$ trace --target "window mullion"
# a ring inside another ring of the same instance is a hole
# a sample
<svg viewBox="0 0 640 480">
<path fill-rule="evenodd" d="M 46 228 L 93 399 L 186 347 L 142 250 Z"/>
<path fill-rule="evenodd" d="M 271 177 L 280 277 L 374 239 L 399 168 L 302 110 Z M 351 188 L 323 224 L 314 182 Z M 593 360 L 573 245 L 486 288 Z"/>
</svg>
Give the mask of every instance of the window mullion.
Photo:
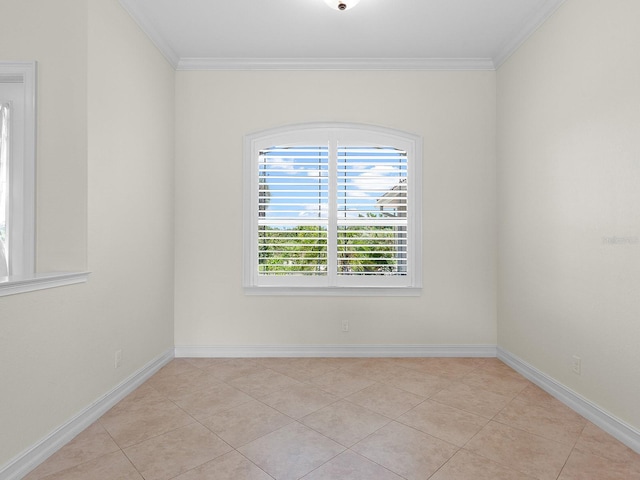
<svg viewBox="0 0 640 480">
<path fill-rule="evenodd" d="M 329 286 L 337 286 L 337 137 L 334 131 L 329 134 L 329 194 L 328 217 L 327 246 L 327 278 Z"/>
</svg>

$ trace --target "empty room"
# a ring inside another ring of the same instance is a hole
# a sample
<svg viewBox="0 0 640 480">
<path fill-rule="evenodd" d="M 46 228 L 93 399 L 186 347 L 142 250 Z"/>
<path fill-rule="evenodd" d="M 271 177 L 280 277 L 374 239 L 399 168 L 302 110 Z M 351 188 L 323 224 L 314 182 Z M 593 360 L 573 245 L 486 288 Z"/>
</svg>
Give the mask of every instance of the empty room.
<svg viewBox="0 0 640 480">
<path fill-rule="evenodd" d="M 0 480 L 398 479 L 501 480 L 640 479 L 640 2 L 634 0 L 247 0 L 236 3 L 217 0 L 0 0 Z"/>
</svg>

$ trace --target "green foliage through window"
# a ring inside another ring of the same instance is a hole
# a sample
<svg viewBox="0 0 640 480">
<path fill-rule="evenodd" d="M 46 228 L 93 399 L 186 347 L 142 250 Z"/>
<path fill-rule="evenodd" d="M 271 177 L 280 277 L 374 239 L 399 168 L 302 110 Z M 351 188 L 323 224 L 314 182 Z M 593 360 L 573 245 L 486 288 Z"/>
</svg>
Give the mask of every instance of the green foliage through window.
<svg viewBox="0 0 640 480">
<path fill-rule="evenodd" d="M 261 275 L 297 274 L 304 275 L 327 275 L 327 231 L 325 227 L 315 226 L 296 226 L 291 228 L 283 227 L 259 226 L 258 268 Z M 369 274 L 374 275 L 399 273 L 406 269 L 406 241 L 401 227 L 387 226 L 345 226 L 339 228 L 337 238 L 337 270 L 340 275 L 359 274 Z"/>
<path fill-rule="evenodd" d="M 325 275 L 327 267 L 327 235 L 326 228 L 317 226 L 297 226 L 292 228 L 260 226 L 259 231 L 259 246 L 258 250 L 259 260 L 258 265 L 260 273 L 274 275 L 283 274 Z"/>
</svg>

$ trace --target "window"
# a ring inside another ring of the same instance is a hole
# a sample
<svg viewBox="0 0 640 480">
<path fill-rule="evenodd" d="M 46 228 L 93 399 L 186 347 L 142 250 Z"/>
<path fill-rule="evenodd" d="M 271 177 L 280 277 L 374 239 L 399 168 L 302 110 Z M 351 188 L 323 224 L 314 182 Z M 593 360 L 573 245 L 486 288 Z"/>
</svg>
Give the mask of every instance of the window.
<svg viewBox="0 0 640 480">
<path fill-rule="evenodd" d="M 88 272 L 35 272 L 35 164 L 36 142 L 36 62 L 0 62 L 0 296 L 4 296 L 86 282 L 88 277 Z"/>
<path fill-rule="evenodd" d="M 34 232 L 35 130 L 35 63 L 0 63 L 0 276 L 22 276 L 34 273 Z"/>
<path fill-rule="evenodd" d="M 421 145 L 417 136 L 393 130 L 352 124 L 313 124 L 285 128 L 250 135 L 245 138 L 245 250 L 244 284 L 248 293 L 418 294 L 421 286 L 421 194 Z"/>
</svg>

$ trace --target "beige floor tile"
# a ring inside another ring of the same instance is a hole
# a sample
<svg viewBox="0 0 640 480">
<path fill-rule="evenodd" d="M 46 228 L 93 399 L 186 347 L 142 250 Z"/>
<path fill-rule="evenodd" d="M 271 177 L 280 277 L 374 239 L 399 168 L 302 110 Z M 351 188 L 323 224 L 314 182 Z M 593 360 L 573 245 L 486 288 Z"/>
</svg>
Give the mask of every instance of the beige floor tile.
<svg viewBox="0 0 640 480">
<path fill-rule="evenodd" d="M 38 480 L 44 477 L 73 467 L 107 454 L 119 451 L 120 449 L 103 427 L 98 423 L 94 423 L 78 435 L 74 439 L 53 455 L 43 464 L 30 473 L 26 478 L 28 480 Z"/>
<path fill-rule="evenodd" d="M 576 444 L 575 448 L 583 452 L 601 456 L 612 461 L 622 463 L 627 463 L 635 468 L 638 473 L 638 478 L 640 478 L 640 454 L 635 452 L 601 429 L 588 421 L 583 431 Z"/>
<path fill-rule="evenodd" d="M 488 419 L 464 411 L 459 409 L 428 400 L 427 400 L 398 418 L 399 422 L 429 434 L 440 439 L 461 447 L 465 445 L 478 431 L 488 423 Z"/>
<path fill-rule="evenodd" d="M 160 402 L 134 404 L 130 404 L 124 409 L 119 405 L 100 418 L 99 422 L 108 432 L 120 448 L 125 448 L 166 432 L 194 423 L 194 419 L 169 400 L 164 399 Z"/>
<path fill-rule="evenodd" d="M 530 384 L 515 397 L 515 399 L 523 401 L 530 403 L 539 404 L 554 404 L 559 401 L 539 387 L 533 384 Z"/>
<path fill-rule="evenodd" d="M 293 419 L 262 403 L 253 400 L 203 420 L 202 424 L 211 430 L 232 446 L 236 448 L 291 423 Z"/>
<path fill-rule="evenodd" d="M 343 400 L 341 400 L 303 418 L 300 421 L 314 430 L 347 447 L 351 446 L 388 423 L 390 419 L 362 407 Z"/>
<path fill-rule="evenodd" d="M 403 480 L 402 478 L 381 466 L 351 451 L 346 451 L 323 465 L 303 478 L 303 480 Z"/>
<path fill-rule="evenodd" d="M 45 480 L 144 480 L 121 450 L 113 453 L 105 455 L 72 468 L 47 476 Z"/>
<path fill-rule="evenodd" d="M 342 369 L 347 368 L 354 365 L 365 362 L 371 359 L 370 357 L 326 357 L 321 360 L 327 363 L 326 364 L 334 367 L 337 369 Z"/>
<path fill-rule="evenodd" d="M 305 382 L 313 378 L 324 374 L 336 369 L 324 370 L 322 368 L 320 373 L 313 372 L 305 370 L 296 366 L 281 366 L 274 368 L 270 369 L 288 377 L 300 382 Z"/>
<path fill-rule="evenodd" d="M 236 378 L 227 382 L 228 384 L 254 397 L 263 397 L 273 392 L 301 383 L 292 378 L 270 369 L 264 369 L 260 371 L 246 376 Z"/>
<path fill-rule="evenodd" d="M 412 369 L 419 368 L 423 365 L 425 358 L 421 357 L 392 357 L 388 358 L 384 358 L 382 359 L 374 358 L 371 360 L 382 360 L 399 367 Z"/>
<path fill-rule="evenodd" d="M 479 368 L 489 367 L 496 366 L 500 366 L 507 365 L 503 361 L 495 357 L 479 357 L 475 358 L 471 358 L 474 364 Z"/>
<path fill-rule="evenodd" d="M 583 452 L 575 449 L 571 454 L 558 479 L 559 480 L 628 480 L 640 478 L 640 470 L 635 469 L 633 465 L 627 462 L 615 462 L 593 454 Z"/>
<path fill-rule="evenodd" d="M 417 478 L 435 480 L 575 480 L 640 479 L 640 456 L 533 384 L 496 358 L 275 358 L 263 359 L 193 358 L 172 361 L 29 475 L 24 480 L 134 480 L 168 478 L 183 480 L 266 480 L 275 478 L 396 480 Z M 139 472 L 120 449 L 124 448 L 141 468 Z M 251 392 L 254 397 L 228 384 L 232 383 Z"/>
<path fill-rule="evenodd" d="M 500 465 L 492 461 L 464 450 L 460 450 L 433 476 L 428 480 L 536 480 L 535 478 Z"/>
<path fill-rule="evenodd" d="M 474 359 L 468 358 L 448 358 L 431 357 L 427 358 L 422 358 L 400 359 L 404 361 L 397 363 L 401 366 L 424 373 L 450 379 L 458 379 L 474 370 L 478 367 Z"/>
<path fill-rule="evenodd" d="M 469 385 L 513 398 L 525 389 L 530 383 L 522 377 L 509 374 L 498 373 L 494 371 L 489 371 L 481 369 L 477 369 L 461 378 L 461 382 Z"/>
<path fill-rule="evenodd" d="M 333 371 L 318 377 L 311 379 L 310 383 L 315 385 L 327 392 L 340 397 L 345 397 L 363 389 L 375 383 L 373 380 L 361 376 L 344 369 Z"/>
<path fill-rule="evenodd" d="M 238 367 L 249 367 L 260 368 L 259 362 L 259 358 L 243 357 L 233 357 L 231 358 L 227 358 L 225 364 L 228 365 L 234 365 Z"/>
<path fill-rule="evenodd" d="M 232 451 L 188 472 L 178 476 L 174 480 L 273 480 L 273 478 L 236 451 Z"/>
<path fill-rule="evenodd" d="M 344 447 L 307 427 L 295 422 L 239 448 L 238 451 L 277 480 L 289 480 L 298 479 L 315 469 L 345 450 Z"/>
<path fill-rule="evenodd" d="M 159 370 L 153 377 L 162 378 L 166 376 L 172 376 L 196 371 L 199 369 L 185 359 L 174 359 L 166 365 Z"/>
<path fill-rule="evenodd" d="M 514 400 L 507 406 L 493 420 L 558 442 L 574 445 L 585 427 L 586 420 L 568 407 L 559 403 L 555 404 L 548 402 L 541 404 L 528 403 L 521 400 Z"/>
<path fill-rule="evenodd" d="M 265 369 L 259 365 L 258 365 L 256 361 L 252 359 L 232 359 L 228 361 L 206 369 L 206 371 L 210 373 L 220 380 L 227 382 L 236 378 L 256 373 Z"/>
<path fill-rule="evenodd" d="M 332 358 L 304 358 L 303 361 L 302 369 L 308 372 L 314 376 L 319 376 L 330 372 L 339 369 L 342 363 L 340 359 Z"/>
<path fill-rule="evenodd" d="M 209 461 L 232 450 L 232 448 L 213 433 L 203 426 L 196 423 L 164 434 L 124 450 L 124 452 L 144 478 L 146 480 L 167 480 Z"/>
<path fill-rule="evenodd" d="M 260 401 L 293 418 L 298 419 L 316 411 L 338 400 L 340 398 L 324 391 L 318 387 L 307 384 L 301 384 L 288 387 L 261 398 Z"/>
<path fill-rule="evenodd" d="M 523 378 L 519 373 L 514 370 L 509 366 L 503 362 L 497 359 L 493 359 L 494 361 L 489 362 L 485 362 L 484 364 L 479 366 L 479 370 L 498 375 L 503 375 L 512 376 L 516 378 Z"/>
<path fill-rule="evenodd" d="M 436 393 L 446 387 L 450 382 L 444 378 L 408 369 L 388 379 L 384 382 L 411 393 L 424 397 L 428 397 Z"/>
<path fill-rule="evenodd" d="M 404 373 L 407 369 L 394 361 L 394 359 L 385 359 L 376 358 L 372 359 L 364 359 L 360 362 L 346 367 L 343 369 L 352 373 L 374 381 L 379 382 L 388 380 L 399 374 Z"/>
<path fill-rule="evenodd" d="M 395 419 L 412 408 L 424 401 L 426 398 L 397 388 L 391 385 L 377 383 L 345 398 L 346 400 L 364 407 L 375 412 L 390 418 Z"/>
<path fill-rule="evenodd" d="M 260 357 L 255 359 L 256 363 L 264 368 L 277 369 L 277 367 L 293 366 L 297 367 L 301 367 L 304 358 L 298 357 Z"/>
<path fill-rule="evenodd" d="M 112 408 L 104 415 L 108 416 L 111 415 L 116 415 L 122 412 L 131 412 L 137 410 L 141 410 L 152 405 L 162 403 L 166 403 L 166 397 L 150 386 L 149 381 L 148 381 L 135 390 Z"/>
<path fill-rule="evenodd" d="M 230 362 L 231 358 L 185 358 L 184 360 L 190 364 L 198 368 L 202 369 L 206 369 L 219 366 L 224 363 Z"/>
<path fill-rule="evenodd" d="M 429 435 L 396 422 L 392 422 L 352 447 L 352 450 L 364 456 L 397 474 L 409 480 L 423 480 L 431 475 L 436 471 L 450 458 L 456 453 L 457 447 Z"/>
<path fill-rule="evenodd" d="M 555 480 L 560 472 L 571 451 L 571 446 L 553 441 L 492 421 L 486 426 L 466 445 L 465 449 L 501 464 L 541 480 Z"/>
<path fill-rule="evenodd" d="M 153 376 L 147 383 L 160 393 L 170 399 L 177 399 L 187 391 L 193 392 L 221 383 L 221 380 L 209 373 L 200 369 L 176 375 Z"/>
<path fill-rule="evenodd" d="M 180 398 L 175 400 L 178 406 L 198 420 L 202 420 L 209 417 L 247 402 L 253 400 L 250 396 L 232 387 L 225 384 L 219 384 L 199 391 L 193 392 L 187 391 Z"/>
<path fill-rule="evenodd" d="M 453 407 L 490 419 L 503 409 L 511 400 L 511 396 L 507 396 L 485 390 L 459 382 L 453 382 L 446 387 L 429 398 L 434 401 Z"/>
<path fill-rule="evenodd" d="M 272 358 L 261 360 L 260 365 L 278 372 L 300 381 L 306 381 L 312 378 L 326 374 L 337 369 L 336 365 L 326 361 L 329 359 L 319 358 Z"/>
</svg>

